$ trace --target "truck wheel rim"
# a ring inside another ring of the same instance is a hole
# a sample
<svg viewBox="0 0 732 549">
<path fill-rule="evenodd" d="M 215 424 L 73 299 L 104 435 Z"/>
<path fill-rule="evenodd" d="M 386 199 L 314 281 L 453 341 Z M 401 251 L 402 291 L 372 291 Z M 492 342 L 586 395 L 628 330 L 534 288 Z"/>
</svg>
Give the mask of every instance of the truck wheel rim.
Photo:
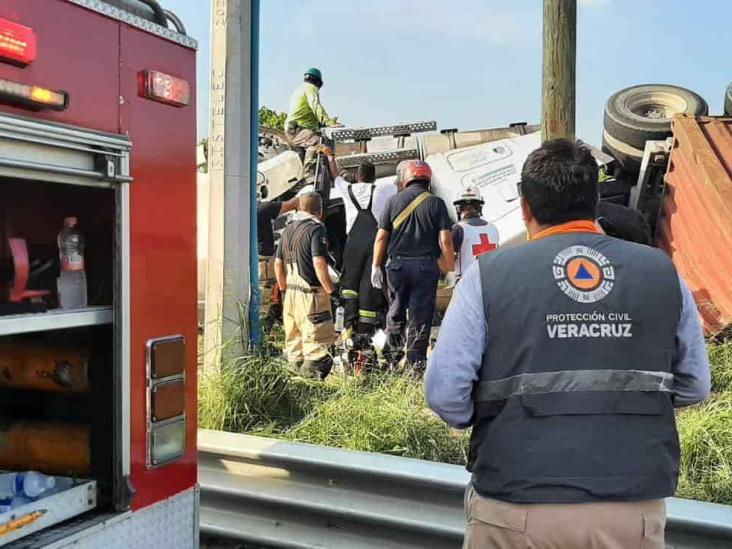
<svg viewBox="0 0 732 549">
<path fill-rule="evenodd" d="M 687 112 L 689 107 L 687 102 L 683 97 L 672 93 L 652 91 L 633 95 L 626 100 L 626 107 L 634 116 L 648 120 L 667 120 L 678 114 Z"/>
</svg>

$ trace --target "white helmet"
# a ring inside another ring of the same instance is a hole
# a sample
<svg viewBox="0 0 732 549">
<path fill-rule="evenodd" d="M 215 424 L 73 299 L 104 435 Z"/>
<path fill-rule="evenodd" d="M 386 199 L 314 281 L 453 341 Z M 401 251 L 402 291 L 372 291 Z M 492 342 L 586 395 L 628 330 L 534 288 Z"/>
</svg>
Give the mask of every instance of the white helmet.
<svg viewBox="0 0 732 549">
<path fill-rule="evenodd" d="M 462 204 L 471 202 L 480 204 L 482 206 L 485 202 L 479 190 L 473 187 L 467 187 L 463 191 L 453 203 L 456 207 Z"/>
</svg>

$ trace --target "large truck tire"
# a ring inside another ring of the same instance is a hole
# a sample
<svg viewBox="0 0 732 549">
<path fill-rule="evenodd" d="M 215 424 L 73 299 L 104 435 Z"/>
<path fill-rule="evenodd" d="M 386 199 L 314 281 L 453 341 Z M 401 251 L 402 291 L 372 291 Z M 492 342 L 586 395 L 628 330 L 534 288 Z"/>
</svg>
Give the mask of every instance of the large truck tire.
<svg viewBox="0 0 732 549">
<path fill-rule="evenodd" d="M 629 173 L 637 174 L 640 170 L 643 154 L 643 150 L 631 146 L 616 139 L 605 131 L 603 133 L 602 150 L 613 157 L 621 168 L 625 171 Z"/>
<path fill-rule="evenodd" d="M 645 142 L 649 140 L 663 140 L 671 135 L 671 121 L 676 114 L 689 114 L 700 116 L 708 114 L 708 106 L 705 100 L 693 91 L 680 87 L 670 85 L 650 84 L 629 87 L 619 91 L 610 97 L 606 104 L 604 116 L 604 128 L 606 133 L 616 140 L 641 151 L 645 148 Z"/>
<path fill-rule="evenodd" d="M 724 108 L 724 112 L 726 116 L 732 116 L 732 83 L 726 89 Z"/>
</svg>

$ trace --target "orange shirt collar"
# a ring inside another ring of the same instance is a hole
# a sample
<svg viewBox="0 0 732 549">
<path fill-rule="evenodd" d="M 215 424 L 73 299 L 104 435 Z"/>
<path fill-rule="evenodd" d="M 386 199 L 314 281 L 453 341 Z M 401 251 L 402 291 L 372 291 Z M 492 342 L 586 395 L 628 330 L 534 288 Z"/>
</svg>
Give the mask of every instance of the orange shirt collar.
<svg viewBox="0 0 732 549">
<path fill-rule="evenodd" d="M 603 234 L 601 230 L 594 221 L 586 220 L 575 220 L 565 223 L 549 227 L 537 233 L 530 238 L 530 240 L 537 240 L 561 234 L 574 233 L 588 233 Z"/>
</svg>

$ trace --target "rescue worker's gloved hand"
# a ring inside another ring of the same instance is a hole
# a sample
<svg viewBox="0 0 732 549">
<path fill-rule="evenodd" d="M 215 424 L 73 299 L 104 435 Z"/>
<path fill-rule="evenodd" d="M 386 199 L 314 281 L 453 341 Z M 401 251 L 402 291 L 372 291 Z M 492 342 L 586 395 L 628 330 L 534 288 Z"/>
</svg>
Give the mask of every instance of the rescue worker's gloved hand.
<svg viewBox="0 0 732 549">
<path fill-rule="evenodd" d="M 383 274 L 382 270 L 380 266 L 372 265 L 371 278 L 371 282 L 374 288 L 378 289 L 382 289 L 383 285 Z"/>
<path fill-rule="evenodd" d="M 333 149 L 330 147 L 326 145 L 320 145 L 318 151 L 318 152 L 323 154 L 326 156 L 333 156 Z"/>
<path fill-rule="evenodd" d="M 447 289 L 454 288 L 458 280 L 457 275 L 455 271 L 450 271 L 445 274 L 445 289 Z"/>
</svg>

